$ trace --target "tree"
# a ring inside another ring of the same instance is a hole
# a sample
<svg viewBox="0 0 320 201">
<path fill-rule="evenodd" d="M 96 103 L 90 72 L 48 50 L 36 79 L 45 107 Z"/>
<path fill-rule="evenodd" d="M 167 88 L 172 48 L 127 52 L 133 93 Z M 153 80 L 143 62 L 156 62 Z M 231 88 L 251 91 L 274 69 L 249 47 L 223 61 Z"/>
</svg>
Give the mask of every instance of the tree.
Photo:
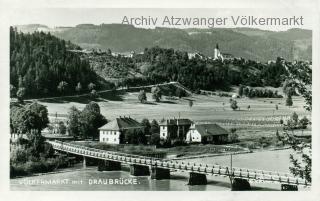
<svg viewBox="0 0 320 201">
<path fill-rule="evenodd" d="M 175 94 L 178 98 L 179 97 L 180 100 L 184 95 L 185 97 L 185 91 L 180 88 L 177 88 L 175 92 Z"/>
<path fill-rule="evenodd" d="M 16 94 L 17 92 L 16 87 L 14 85 L 10 84 L 10 97 L 14 97 L 18 94 Z"/>
<path fill-rule="evenodd" d="M 91 98 L 97 98 L 98 96 L 98 95 L 97 91 L 93 89 L 90 93 Z"/>
<path fill-rule="evenodd" d="M 289 107 L 293 105 L 292 96 L 290 95 L 288 95 L 286 101 L 286 106 L 290 106 Z"/>
<path fill-rule="evenodd" d="M 144 135 L 150 135 L 151 125 L 148 119 L 144 118 L 141 122 L 141 124 L 144 128 Z"/>
<path fill-rule="evenodd" d="M 159 133 L 154 133 L 151 135 L 150 144 L 155 145 L 159 145 L 160 143 L 160 137 Z"/>
<path fill-rule="evenodd" d="M 44 148 L 44 142 L 45 140 L 40 131 L 47 127 L 49 122 L 47 108 L 44 106 L 35 102 L 21 107 L 13 106 L 11 107 L 12 111 L 10 111 L 10 118 L 12 122 L 13 129 L 19 133 L 26 134 L 30 143 L 30 152 L 33 157 L 39 157 L 41 152 L 43 152 Z"/>
<path fill-rule="evenodd" d="M 151 125 L 151 129 L 150 127 L 151 134 L 159 134 L 160 132 L 160 127 L 157 121 L 156 120 L 152 120 Z"/>
<path fill-rule="evenodd" d="M 238 94 L 241 98 L 243 96 L 244 86 L 242 85 L 240 85 L 238 89 Z"/>
<path fill-rule="evenodd" d="M 17 97 L 19 102 L 23 102 L 23 100 L 26 94 L 26 90 L 23 86 L 22 88 L 19 88 L 17 92 Z"/>
<path fill-rule="evenodd" d="M 191 108 L 193 105 L 193 101 L 191 100 L 189 100 L 189 107 Z"/>
<path fill-rule="evenodd" d="M 298 123 L 299 118 L 297 113 L 295 112 L 294 111 L 291 118 L 293 121 L 295 126 L 299 124 Z"/>
<path fill-rule="evenodd" d="M 62 93 L 63 95 L 66 91 L 68 86 L 68 83 L 64 81 L 61 81 L 58 85 L 57 87 L 58 91 Z"/>
<path fill-rule="evenodd" d="M 230 134 L 228 135 L 229 141 L 229 142 L 234 143 L 239 141 L 238 136 L 236 133 L 236 128 L 231 128 L 230 130 Z"/>
<path fill-rule="evenodd" d="M 49 122 L 48 115 L 48 111 L 46 107 L 46 106 L 39 104 L 36 102 L 30 104 L 25 106 L 25 114 L 27 119 L 25 119 L 27 124 L 27 129 L 29 132 L 33 129 L 36 130 L 37 133 L 41 133 L 41 129 L 42 130 L 47 127 Z"/>
<path fill-rule="evenodd" d="M 306 129 L 308 124 L 311 122 L 308 120 L 306 116 L 304 116 L 299 122 L 300 126 L 302 129 Z"/>
<path fill-rule="evenodd" d="M 68 131 L 69 135 L 73 136 L 74 138 L 74 139 L 79 136 L 80 130 L 79 131 L 80 123 L 80 114 L 81 112 L 74 106 L 73 106 L 69 109 L 68 116 Z"/>
<path fill-rule="evenodd" d="M 248 97 L 249 92 L 249 88 L 247 87 L 246 86 L 243 90 L 243 95 Z"/>
<path fill-rule="evenodd" d="M 285 143 L 289 144 L 299 157 L 294 157 L 292 153 L 290 156 L 290 160 L 292 165 L 289 169 L 292 174 L 301 178 L 306 179 L 307 183 L 312 181 L 311 175 L 312 161 L 312 156 L 311 158 L 312 153 L 311 142 L 304 142 L 298 139 L 291 135 L 287 131 L 287 125 L 284 125 L 284 134 L 286 137 Z M 307 111 L 312 111 L 312 70 L 308 63 L 302 62 L 296 63 L 298 64 L 288 66 L 288 73 L 287 80 L 291 82 L 291 86 L 296 90 L 304 97 L 305 101 L 305 107 Z"/>
<path fill-rule="evenodd" d="M 138 98 L 141 103 L 145 103 L 147 101 L 147 97 L 145 91 L 144 90 L 140 90 L 138 97 Z"/>
<path fill-rule="evenodd" d="M 232 100 L 230 104 L 230 107 L 234 110 L 236 110 L 238 108 L 237 101 L 236 100 Z"/>
<path fill-rule="evenodd" d="M 89 83 L 88 86 L 89 91 L 91 91 L 95 89 L 96 85 L 93 83 Z"/>
<path fill-rule="evenodd" d="M 63 121 L 60 121 L 58 124 L 58 129 L 60 134 L 66 134 L 66 131 L 67 129 Z"/>
<path fill-rule="evenodd" d="M 155 86 L 157 87 L 152 87 L 151 91 L 152 95 L 152 98 L 157 102 L 161 101 L 160 100 L 162 95 L 161 90 L 159 86 Z"/>
<path fill-rule="evenodd" d="M 92 101 L 91 102 L 87 104 L 81 113 L 80 118 L 80 135 L 84 138 L 92 137 L 93 141 L 97 136 L 98 138 L 99 133 L 98 128 L 102 126 L 107 123 L 107 121 L 104 116 L 100 114 L 100 108 L 98 104 Z"/>
<path fill-rule="evenodd" d="M 77 87 L 76 85 L 75 91 L 79 93 L 82 91 L 82 86 L 80 82 L 78 82 Z"/>
</svg>

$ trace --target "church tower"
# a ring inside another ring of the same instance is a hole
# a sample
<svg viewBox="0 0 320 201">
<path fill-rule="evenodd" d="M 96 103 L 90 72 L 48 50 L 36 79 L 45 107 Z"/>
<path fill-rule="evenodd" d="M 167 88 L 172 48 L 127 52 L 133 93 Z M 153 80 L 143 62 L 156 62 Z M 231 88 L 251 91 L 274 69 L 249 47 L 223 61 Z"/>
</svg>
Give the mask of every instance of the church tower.
<svg viewBox="0 0 320 201">
<path fill-rule="evenodd" d="M 221 57 L 221 53 L 220 52 L 218 43 L 217 43 L 215 48 L 214 51 L 214 55 L 213 59 L 215 60 L 220 58 Z"/>
</svg>

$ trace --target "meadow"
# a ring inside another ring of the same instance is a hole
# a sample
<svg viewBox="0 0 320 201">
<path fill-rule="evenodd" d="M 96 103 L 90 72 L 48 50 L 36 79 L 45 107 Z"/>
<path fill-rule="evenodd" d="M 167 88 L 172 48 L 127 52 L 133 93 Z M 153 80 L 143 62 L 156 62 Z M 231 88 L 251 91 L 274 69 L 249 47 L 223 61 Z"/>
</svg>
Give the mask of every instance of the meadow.
<svg viewBox="0 0 320 201">
<path fill-rule="evenodd" d="M 304 102 L 303 98 L 296 96 L 293 97 L 293 106 L 289 107 L 285 105 L 285 98 L 237 98 L 239 109 L 234 111 L 230 108 L 229 97 L 223 97 L 207 95 L 194 95 L 191 97 L 169 99 L 165 95 L 160 102 L 155 102 L 152 98 L 151 93 L 147 93 L 147 103 L 141 104 L 138 99 L 138 92 L 125 92 L 117 91 L 100 94 L 100 97 L 94 100 L 99 104 L 102 113 L 109 121 L 120 116 L 129 116 L 140 121 L 144 118 L 151 120 L 155 119 L 159 121 L 164 118 L 188 118 L 192 120 L 196 123 L 217 123 L 227 129 L 236 128 L 240 139 L 250 139 L 260 137 L 270 137 L 275 136 L 276 130 L 283 130 L 279 119 L 287 120 L 295 111 L 300 117 L 307 116 L 310 120 L 311 114 L 303 108 Z M 41 100 L 40 103 L 47 106 L 51 118 L 57 113 L 62 118 L 66 116 L 70 107 L 75 105 L 79 110 L 83 109 L 85 105 L 93 99 L 86 97 L 80 97 L 78 98 L 59 98 L 52 100 Z M 193 103 L 192 107 L 188 106 L 191 99 Z M 305 132 L 311 132 L 309 127 Z M 278 110 L 276 110 L 276 103 L 278 106 Z M 250 109 L 247 108 L 250 104 Z"/>
</svg>

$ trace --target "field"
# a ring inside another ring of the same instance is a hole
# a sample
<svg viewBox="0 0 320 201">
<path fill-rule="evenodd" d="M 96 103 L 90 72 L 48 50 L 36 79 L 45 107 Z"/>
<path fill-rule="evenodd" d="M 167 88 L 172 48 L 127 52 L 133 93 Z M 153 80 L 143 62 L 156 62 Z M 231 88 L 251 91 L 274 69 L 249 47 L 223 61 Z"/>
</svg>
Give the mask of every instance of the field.
<svg viewBox="0 0 320 201">
<path fill-rule="evenodd" d="M 302 97 L 293 97 L 293 107 L 285 106 L 285 98 L 280 99 L 274 98 L 253 98 L 255 99 L 241 98 L 237 99 L 239 110 L 234 111 L 230 108 L 229 97 L 225 97 L 201 95 L 195 95 L 192 97 L 178 99 L 168 100 L 167 97 L 162 97 L 162 101 L 157 103 L 152 100 L 150 92 L 146 94 L 148 102 L 144 104 L 140 103 L 137 98 L 138 92 L 109 92 L 102 95 L 96 100 L 100 106 L 102 114 L 109 120 L 113 119 L 120 116 L 129 116 L 140 121 L 144 118 L 160 120 L 164 118 L 188 118 L 197 123 L 213 122 L 218 124 L 225 128 L 236 128 L 240 139 L 250 139 L 264 136 L 265 137 L 274 136 L 277 129 L 281 131 L 280 119 L 286 120 L 294 111 L 301 117 L 306 116 L 310 118 L 311 114 L 303 109 L 304 101 Z M 63 118 L 68 112 L 69 108 L 73 105 L 82 110 L 86 104 L 91 101 L 89 98 L 82 97 L 80 98 L 58 99 L 47 101 L 38 101 L 46 106 L 52 118 L 56 113 Z M 189 108 L 189 100 L 193 100 L 193 106 Z M 275 104 L 278 104 L 278 110 L 276 110 Z M 250 110 L 246 109 L 250 104 Z M 310 128 L 304 132 L 310 132 Z"/>
</svg>

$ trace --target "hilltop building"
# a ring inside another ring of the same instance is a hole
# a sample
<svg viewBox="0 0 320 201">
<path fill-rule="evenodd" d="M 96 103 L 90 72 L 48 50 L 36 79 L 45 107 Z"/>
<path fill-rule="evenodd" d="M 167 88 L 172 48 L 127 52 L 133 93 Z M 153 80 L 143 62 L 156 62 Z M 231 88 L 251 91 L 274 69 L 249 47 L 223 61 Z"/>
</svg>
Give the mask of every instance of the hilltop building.
<svg viewBox="0 0 320 201">
<path fill-rule="evenodd" d="M 224 60 L 230 60 L 234 58 L 234 55 L 227 53 L 222 53 L 219 48 L 219 46 L 217 43 L 216 46 L 214 50 L 214 54 L 212 59 L 215 60 L 219 60 L 219 59 L 223 61 Z"/>
<path fill-rule="evenodd" d="M 189 143 L 205 143 L 203 144 L 210 143 L 219 144 L 227 142 L 228 138 L 228 131 L 216 124 L 192 124 L 189 130 L 186 135 L 186 142 Z"/>
<path fill-rule="evenodd" d="M 188 53 L 188 59 L 192 59 L 197 57 L 201 59 L 206 59 L 206 56 L 198 52 L 194 52 L 192 53 Z"/>
<path fill-rule="evenodd" d="M 100 142 L 104 142 L 108 144 L 119 144 L 123 143 L 123 137 L 125 132 L 130 131 L 139 131 L 144 128 L 143 127 L 140 123 L 133 119 L 129 117 L 121 117 L 121 116 L 99 128 L 99 140 Z"/>
</svg>

